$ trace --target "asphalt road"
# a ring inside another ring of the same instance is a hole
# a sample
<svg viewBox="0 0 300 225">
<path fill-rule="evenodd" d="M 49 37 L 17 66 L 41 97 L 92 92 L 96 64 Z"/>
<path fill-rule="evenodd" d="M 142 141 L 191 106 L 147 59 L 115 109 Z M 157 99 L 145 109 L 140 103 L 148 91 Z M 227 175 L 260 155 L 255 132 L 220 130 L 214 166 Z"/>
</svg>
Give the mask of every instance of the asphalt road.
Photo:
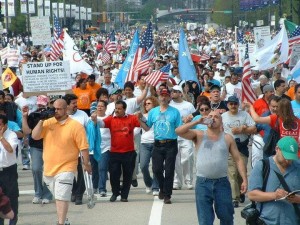
<svg viewBox="0 0 300 225">
<path fill-rule="evenodd" d="M 85 195 L 83 205 L 77 206 L 72 203 L 70 205 L 68 216 L 71 225 L 93 225 L 97 224 L 106 225 L 198 225 L 197 219 L 195 201 L 194 190 L 183 189 L 174 191 L 172 198 L 173 205 L 165 205 L 156 197 L 145 193 L 145 186 L 143 182 L 141 174 L 138 174 L 138 180 L 139 186 L 135 188 L 131 188 L 128 200 L 130 201 L 126 203 L 118 201 L 111 203 L 109 200 L 110 196 L 103 198 L 97 195 L 96 206 L 92 209 L 88 209 L 86 204 L 87 200 Z M 36 205 L 31 203 L 34 196 L 32 175 L 31 171 L 23 171 L 20 164 L 19 169 L 19 187 L 20 191 L 19 204 L 19 220 L 18 224 L 23 225 L 56 225 L 56 211 L 54 201 L 46 205 Z M 247 199 L 245 203 L 235 210 L 235 224 L 245 224 L 244 220 L 240 218 L 240 211 L 244 205 L 248 203 Z M 217 217 L 214 224 L 219 224 Z M 110 190 L 110 186 L 108 181 L 108 190 Z"/>
</svg>

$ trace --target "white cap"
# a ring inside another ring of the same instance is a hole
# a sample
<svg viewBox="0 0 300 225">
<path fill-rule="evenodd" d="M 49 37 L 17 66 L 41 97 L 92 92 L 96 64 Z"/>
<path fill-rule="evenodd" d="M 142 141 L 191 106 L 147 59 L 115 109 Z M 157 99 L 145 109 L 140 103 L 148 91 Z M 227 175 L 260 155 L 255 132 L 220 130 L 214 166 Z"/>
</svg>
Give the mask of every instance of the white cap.
<svg viewBox="0 0 300 225">
<path fill-rule="evenodd" d="M 182 87 L 178 85 L 176 85 L 172 87 L 172 90 L 176 90 L 181 92 L 182 94 L 183 92 Z"/>
</svg>

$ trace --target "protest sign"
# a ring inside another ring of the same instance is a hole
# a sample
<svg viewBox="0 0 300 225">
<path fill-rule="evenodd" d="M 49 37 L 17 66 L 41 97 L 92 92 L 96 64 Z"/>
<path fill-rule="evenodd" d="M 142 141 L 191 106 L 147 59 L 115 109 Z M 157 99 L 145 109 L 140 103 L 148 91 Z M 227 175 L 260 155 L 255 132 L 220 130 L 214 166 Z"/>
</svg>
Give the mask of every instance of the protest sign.
<svg viewBox="0 0 300 225">
<path fill-rule="evenodd" d="M 40 62 L 23 64 L 23 68 L 22 72 L 23 82 L 24 96 L 33 96 L 43 94 L 45 95 L 52 94 L 64 95 L 66 93 L 71 93 L 72 85 L 70 73 L 70 67 L 68 61 L 50 61 L 46 62 Z"/>
<path fill-rule="evenodd" d="M 50 27 L 49 17 L 45 17 L 47 16 L 43 17 L 30 17 L 31 30 L 32 36 L 33 45 L 41 45 L 50 44 L 52 43 Z"/>
<path fill-rule="evenodd" d="M 291 56 L 290 59 L 289 63 L 289 67 L 294 67 L 300 59 L 300 44 L 294 44 L 292 48 Z"/>
<path fill-rule="evenodd" d="M 263 26 L 261 27 L 254 27 L 254 30 L 255 44 L 257 48 L 258 49 L 264 47 L 271 39 L 270 26 Z"/>
</svg>

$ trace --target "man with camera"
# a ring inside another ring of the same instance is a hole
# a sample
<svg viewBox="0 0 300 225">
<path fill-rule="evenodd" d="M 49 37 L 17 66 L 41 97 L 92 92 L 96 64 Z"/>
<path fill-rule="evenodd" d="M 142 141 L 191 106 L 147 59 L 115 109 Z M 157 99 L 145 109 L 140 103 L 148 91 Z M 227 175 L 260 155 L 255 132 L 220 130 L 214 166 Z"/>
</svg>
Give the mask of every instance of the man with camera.
<svg viewBox="0 0 300 225">
<path fill-rule="evenodd" d="M 50 189 L 56 201 L 56 206 L 58 221 L 57 225 L 63 225 L 65 222 L 71 197 L 72 184 L 77 170 L 79 152 L 81 152 L 83 157 L 83 168 L 89 173 L 91 173 L 91 165 L 89 159 L 88 145 L 84 127 L 78 122 L 67 115 L 67 102 L 63 99 L 59 99 L 54 102 L 55 116 L 52 118 L 44 120 L 41 119 L 32 131 L 32 139 L 39 140 L 43 138 L 44 180 Z"/>
<path fill-rule="evenodd" d="M 276 153 L 275 155 L 269 158 L 270 170 L 266 183 L 265 191 L 262 191 L 263 187 L 263 161 L 258 161 L 251 172 L 249 179 L 249 189 L 248 196 L 251 201 L 256 201 L 258 211 L 260 211 L 260 216 L 261 224 L 276 225 L 280 224 L 289 225 L 293 225 L 300 224 L 300 197 L 299 193 L 290 194 L 296 190 L 300 190 L 300 165 L 298 157 L 298 144 L 294 138 L 287 136 L 279 140 L 275 149 Z"/>
<path fill-rule="evenodd" d="M 22 129 L 25 136 L 28 135 L 28 139 L 32 164 L 32 172 L 34 183 L 35 196 L 32 201 L 33 204 L 37 204 L 41 203 L 44 204 L 48 204 L 52 198 L 52 195 L 46 185 L 43 181 L 43 164 L 44 164 L 42 156 L 43 154 L 43 140 L 34 140 L 31 135 L 32 130 L 37 124 L 41 119 L 46 119 L 54 116 L 53 111 L 47 109 L 48 97 L 44 95 L 40 95 L 37 99 L 37 105 L 38 109 L 35 112 L 29 113 L 29 108 L 27 105 L 22 107 Z"/>
</svg>

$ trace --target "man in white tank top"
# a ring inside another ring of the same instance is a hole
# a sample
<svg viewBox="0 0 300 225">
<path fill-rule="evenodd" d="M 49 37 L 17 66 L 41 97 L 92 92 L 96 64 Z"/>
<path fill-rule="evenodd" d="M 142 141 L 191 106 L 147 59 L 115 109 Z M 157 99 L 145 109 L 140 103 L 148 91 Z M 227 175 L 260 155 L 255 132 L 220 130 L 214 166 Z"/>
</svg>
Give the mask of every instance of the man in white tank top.
<svg viewBox="0 0 300 225">
<path fill-rule="evenodd" d="M 231 194 L 231 189 L 227 174 L 228 162 L 227 158 L 230 153 L 236 162 L 239 172 L 243 180 L 241 187 L 241 193 L 246 193 L 247 189 L 247 181 L 246 168 L 243 160 L 239 153 L 235 142 L 232 136 L 223 132 L 222 129 L 222 118 L 218 112 L 213 111 L 206 117 L 202 117 L 198 120 L 187 123 L 177 128 L 176 132 L 179 136 L 189 140 L 194 140 L 197 157 L 196 158 L 197 177 L 195 189 L 196 199 L 197 213 L 199 225 L 213 225 L 214 212 L 220 220 L 220 224 L 233 225 L 233 217 L 234 211 Z M 207 131 L 199 131 L 192 128 L 198 124 L 206 124 L 208 128 Z"/>
</svg>

